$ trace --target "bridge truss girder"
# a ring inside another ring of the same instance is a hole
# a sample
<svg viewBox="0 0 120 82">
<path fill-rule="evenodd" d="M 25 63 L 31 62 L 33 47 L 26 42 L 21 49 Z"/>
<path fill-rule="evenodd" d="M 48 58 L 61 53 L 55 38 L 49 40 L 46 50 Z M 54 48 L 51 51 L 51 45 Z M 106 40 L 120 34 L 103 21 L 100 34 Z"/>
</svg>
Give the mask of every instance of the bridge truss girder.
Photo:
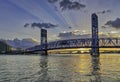
<svg viewBox="0 0 120 82">
<path fill-rule="evenodd" d="M 51 42 L 50 41 L 47 45 L 47 50 L 61 49 L 74 48 L 92 48 L 92 39 L 91 38 L 88 38 L 84 39 L 77 39 L 63 40 Z M 120 38 L 100 38 L 98 39 L 99 41 L 99 48 L 120 48 Z M 37 51 L 35 50 L 40 51 L 45 49 L 45 44 L 41 44 L 43 45 L 39 45 L 28 49 L 27 50 Z M 98 46 L 93 46 L 96 47 Z"/>
</svg>

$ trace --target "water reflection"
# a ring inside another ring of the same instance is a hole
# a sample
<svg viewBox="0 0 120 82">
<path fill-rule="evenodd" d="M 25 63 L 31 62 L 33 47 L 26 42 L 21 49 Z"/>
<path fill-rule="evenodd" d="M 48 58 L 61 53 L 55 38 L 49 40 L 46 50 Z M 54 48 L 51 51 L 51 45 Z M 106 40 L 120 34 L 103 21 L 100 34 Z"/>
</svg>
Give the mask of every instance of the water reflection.
<svg viewBox="0 0 120 82">
<path fill-rule="evenodd" d="M 94 75 L 94 79 L 91 79 L 91 82 L 103 82 L 101 81 L 100 68 L 100 61 L 99 57 L 92 57 L 91 62 L 91 73 L 93 77 Z"/>
<path fill-rule="evenodd" d="M 120 82 L 120 68 L 120 55 L 118 54 L 109 55 L 105 54 L 100 55 L 100 59 L 98 58 L 91 57 L 91 56 L 86 54 L 80 55 L 58 55 L 54 54 L 56 55 L 42 56 L 0 56 L 0 82 Z"/>
<path fill-rule="evenodd" d="M 40 60 L 40 64 L 39 65 L 41 69 L 39 72 L 39 79 L 38 77 L 37 81 L 34 82 L 49 82 L 48 71 L 48 57 L 46 56 L 41 56 Z"/>
</svg>

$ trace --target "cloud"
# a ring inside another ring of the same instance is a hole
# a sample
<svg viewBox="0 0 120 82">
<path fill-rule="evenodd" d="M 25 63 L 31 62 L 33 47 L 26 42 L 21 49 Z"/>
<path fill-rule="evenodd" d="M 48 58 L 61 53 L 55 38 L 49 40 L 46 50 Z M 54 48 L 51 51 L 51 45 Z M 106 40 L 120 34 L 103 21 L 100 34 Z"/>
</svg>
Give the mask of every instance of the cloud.
<svg viewBox="0 0 120 82">
<path fill-rule="evenodd" d="M 78 34 L 79 31 L 74 31 L 72 32 L 63 32 L 59 33 L 58 38 L 62 40 L 69 39 L 80 39 L 87 38 L 91 38 L 91 35 L 93 34 L 88 33 L 82 34 Z M 106 38 L 110 37 L 113 38 L 114 36 L 114 38 L 117 37 L 118 37 L 118 32 L 114 31 L 112 31 L 108 33 L 99 33 L 99 38 Z"/>
<path fill-rule="evenodd" d="M 120 29 L 120 18 L 116 18 L 116 20 L 111 21 L 113 20 L 107 21 L 105 25 L 109 26 L 110 27 L 117 28 L 115 29 Z"/>
<path fill-rule="evenodd" d="M 24 49 L 29 48 L 35 46 L 39 44 L 38 42 L 31 38 L 22 39 L 22 40 L 15 38 L 17 39 L 11 40 L 6 40 L 6 43 L 12 47 L 16 49 Z"/>
<path fill-rule="evenodd" d="M 34 29 L 34 27 L 41 28 L 48 28 L 46 29 L 51 28 L 58 27 L 58 25 L 56 25 L 49 23 L 33 23 L 29 24 L 27 23 L 23 26 L 25 27 L 29 26 L 30 24 L 32 28 L 33 27 Z"/>
<path fill-rule="evenodd" d="M 48 0 L 49 3 L 53 3 L 58 2 L 61 9 L 64 10 L 79 10 L 86 7 L 87 6 L 83 4 L 78 1 L 64 0 Z"/>
<path fill-rule="evenodd" d="M 48 0 L 49 3 L 54 3 L 58 1 L 59 0 Z"/>
<path fill-rule="evenodd" d="M 108 28 L 105 26 L 101 26 L 101 28 Z"/>
<path fill-rule="evenodd" d="M 111 13 L 111 10 L 104 10 L 96 13 L 101 14 Z"/>
<path fill-rule="evenodd" d="M 71 10 L 78 10 L 85 7 L 85 5 L 80 3 L 76 1 L 72 2 L 74 1 L 66 0 L 62 0 L 60 3 L 60 8 L 62 8 L 62 10 L 68 10 L 66 9 Z"/>
<path fill-rule="evenodd" d="M 24 27 L 28 27 L 29 25 L 27 22 L 24 26 Z"/>
<path fill-rule="evenodd" d="M 76 35 L 71 32 L 65 32 L 63 33 L 59 33 L 58 37 L 64 38 L 65 36 L 66 38 L 69 37 Z"/>
<path fill-rule="evenodd" d="M 71 32 L 63 32 L 59 33 L 58 37 L 61 39 L 73 39 L 86 38 L 90 38 L 92 36 L 89 34 L 79 34 L 80 31 L 79 30 L 75 30 Z"/>
<path fill-rule="evenodd" d="M 67 28 L 72 29 L 72 27 L 70 26 Z"/>
</svg>

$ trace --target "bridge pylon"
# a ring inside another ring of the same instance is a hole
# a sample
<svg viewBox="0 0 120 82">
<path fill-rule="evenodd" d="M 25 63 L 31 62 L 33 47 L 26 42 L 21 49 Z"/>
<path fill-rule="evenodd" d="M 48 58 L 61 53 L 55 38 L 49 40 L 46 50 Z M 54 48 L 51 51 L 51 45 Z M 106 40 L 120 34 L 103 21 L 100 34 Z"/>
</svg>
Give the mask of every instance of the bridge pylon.
<svg viewBox="0 0 120 82">
<path fill-rule="evenodd" d="M 45 49 L 43 50 L 42 51 L 41 55 L 48 55 L 47 50 L 47 30 L 45 29 L 41 29 L 41 45 L 45 45 Z"/>
<path fill-rule="evenodd" d="M 92 25 L 92 44 L 91 55 L 95 57 L 98 57 L 99 55 L 99 41 L 98 28 L 98 17 L 94 12 L 91 17 Z"/>
</svg>

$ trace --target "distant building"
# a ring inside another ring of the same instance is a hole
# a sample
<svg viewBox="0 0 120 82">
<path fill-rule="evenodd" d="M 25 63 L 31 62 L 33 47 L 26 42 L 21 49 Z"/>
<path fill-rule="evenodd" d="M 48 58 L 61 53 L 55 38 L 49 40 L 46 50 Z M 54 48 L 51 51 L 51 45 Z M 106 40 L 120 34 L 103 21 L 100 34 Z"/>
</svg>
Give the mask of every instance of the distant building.
<svg viewBox="0 0 120 82">
<path fill-rule="evenodd" d="M 11 49 L 12 48 L 8 45 L 7 45 L 5 41 L 0 41 L 0 53 L 5 53 L 10 51 Z"/>
</svg>

